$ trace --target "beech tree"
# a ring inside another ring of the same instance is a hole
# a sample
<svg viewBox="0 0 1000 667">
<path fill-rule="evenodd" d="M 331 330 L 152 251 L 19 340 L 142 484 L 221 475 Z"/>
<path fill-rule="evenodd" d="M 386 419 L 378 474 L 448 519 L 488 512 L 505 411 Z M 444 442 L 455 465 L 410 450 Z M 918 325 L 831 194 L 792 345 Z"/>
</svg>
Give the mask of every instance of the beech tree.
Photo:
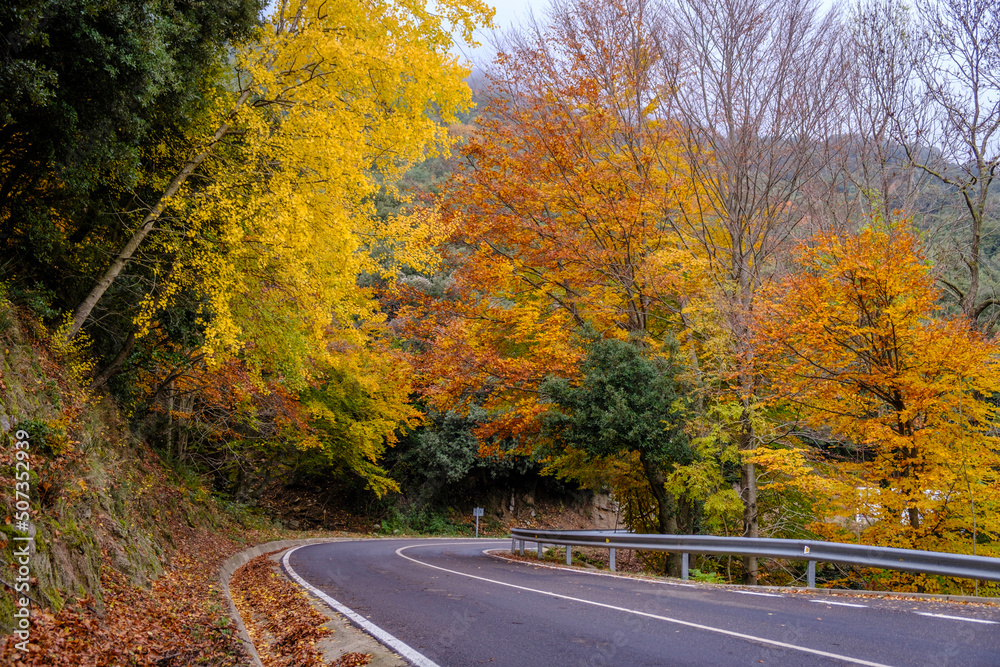
<svg viewBox="0 0 1000 667">
<path fill-rule="evenodd" d="M 669 4 L 661 50 L 675 56 L 664 60 L 660 83 L 669 94 L 669 112 L 682 128 L 684 155 L 696 205 L 677 208 L 680 214 L 666 217 L 680 237 L 690 239 L 710 262 L 710 273 L 723 297 L 718 304 L 732 346 L 721 371 L 742 409 L 734 434 L 740 450 L 747 453 L 761 446 L 754 424 L 759 385 L 749 333 L 758 290 L 765 283 L 779 251 L 809 211 L 803 199 L 804 187 L 819 180 L 827 163 L 846 71 L 836 10 L 821 14 L 814 0 L 678 0 Z M 744 505 L 744 536 L 759 537 L 757 467 L 749 457 L 743 464 L 739 491 Z M 756 583 L 756 558 L 744 558 L 744 581 Z"/>
<path fill-rule="evenodd" d="M 661 117 L 652 76 L 659 53 L 648 28 L 649 2 L 554 4 L 548 26 L 535 25 L 510 41 L 493 74 L 495 96 L 478 121 L 477 131 L 463 146 L 464 166 L 446 192 L 442 208 L 452 232 L 449 241 L 455 269 L 446 299 L 425 298 L 422 305 L 400 313 L 423 345 L 417 358 L 425 396 L 439 409 L 480 406 L 494 415 L 476 428 L 485 453 L 515 437 L 523 453 L 533 451 L 546 404 L 539 400 L 538 387 L 548 375 L 574 379 L 586 354 L 584 329 L 607 339 L 641 338 L 652 356 L 682 325 L 683 307 L 702 291 L 702 264 L 663 221 L 686 198 L 684 181 L 673 173 L 684 165 L 663 166 L 678 153 L 676 127 Z M 660 508 L 660 529 L 675 529 L 677 501 L 664 485 L 667 475 L 659 459 L 645 457 L 642 464 Z"/>
<path fill-rule="evenodd" d="M 998 535 L 997 492 L 1000 487 L 998 441 L 995 434 L 998 350 L 996 340 L 976 331 L 966 317 L 946 318 L 919 240 L 906 221 L 887 224 L 877 220 L 857 234 L 821 233 L 797 250 L 794 273 L 768 289 L 760 304 L 764 313 L 758 329 L 759 359 L 776 396 L 799 406 L 811 425 L 829 430 L 857 446 L 855 461 L 843 467 L 859 481 L 851 491 L 867 498 L 867 506 L 856 497 L 840 497 L 837 509 L 870 517 L 862 535 L 875 544 L 969 552 L 969 541 Z"/>
</svg>

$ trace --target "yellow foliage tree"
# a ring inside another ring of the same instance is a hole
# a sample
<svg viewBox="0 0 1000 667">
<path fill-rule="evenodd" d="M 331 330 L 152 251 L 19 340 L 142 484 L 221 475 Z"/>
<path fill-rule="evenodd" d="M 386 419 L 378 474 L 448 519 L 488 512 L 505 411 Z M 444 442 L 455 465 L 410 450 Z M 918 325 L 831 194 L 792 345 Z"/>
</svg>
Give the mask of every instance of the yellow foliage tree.
<svg viewBox="0 0 1000 667">
<path fill-rule="evenodd" d="M 263 393 L 275 386 L 300 394 L 316 435 L 299 440 L 301 450 L 321 444 L 330 456 L 364 478 L 379 495 L 395 487 L 375 463 L 398 429 L 414 423 L 415 413 L 409 402 L 409 367 L 380 344 L 383 317 L 372 293 L 358 286 L 359 275 L 396 270 L 367 251 L 382 242 L 392 248 L 395 264 L 423 265 L 432 261 L 437 219 L 433 210 L 387 219 L 376 217 L 373 199 L 381 188 L 389 188 L 414 163 L 449 150 L 448 124 L 471 105 L 471 93 L 464 80 L 470 71 L 450 51 L 455 30 L 470 41 L 473 28 L 489 22 L 493 11 L 480 0 L 348 0 L 331 4 L 314 0 L 283 0 L 253 41 L 237 47 L 232 75 L 205 88 L 212 109 L 194 130 L 188 147 L 162 146 L 155 150 L 188 154 L 180 170 L 162 183 L 162 197 L 137 215 L 136 231 L 77 310 L 64 335 L 71 340 L 141 244 L 145 258 L 158 258 L 156 288 L 148 293 L 135 316 L 138 339 L 158 325 L 157 316 L 186 296 L 185 306 L 198 309 L 198 338 L 174 343 L 196 347 L 210 372 L 237 358 Z M 177 375 L 177 368 L 166 368 L 150 385 L 155 395 L 170 390 L 162 380 Z M 342 407 L 351 402 L 365 404 L 356 410 Z"/>
<path fill-rule="evenodd" d="M 219 124 L 192 139 L 186 163 L 163 188 L 163 196 L 143 213 L 135 232 L 76 311 L 65 335 L 72 339 L 140 245 L 158 225 L 172 227 L 173 235 L 160 241 L 174 258 L 169 273 L 177 276 L 174 292 L 186 284 L 201 283 L 211 303 L 210 344 L 220 348 L 232 345 L 251 318 L 241 317 L 240 293 L 253 293 L 251 311 L 262 305 L 282 303 L 302 327 L 318 332 L 326 328 L 331 308 L 341 326 L 373 312 L 369 302 L 354 295 L 356 275 L 372 265 L 358 250 L 366 237 L 400 233 L 420 239 L 428 237 L 426 218 L 412 224 L 375 224 L 370 197 L 426 155 L 447 151 L 448 137 L 444 124 L 470 105 L 471 94 L 463 79 L 469 72 L 449 51 L 454 29 L 469 39 L 476 24 L 488 23 L 493 12 L 480 0 L 447 0 L 435 3 L 433 12 L 424 0 L 321 2 L 313 0 L 285 0 L 255 40 L 239 49 L 236 71 L 227 84 L 213 91 Z M 171 289 L 161 289 L 142 310 L 146 315 L 170 297 Z M 193 187 L 189 177 L 196 173 L 208 180 Z"/>
</svg>

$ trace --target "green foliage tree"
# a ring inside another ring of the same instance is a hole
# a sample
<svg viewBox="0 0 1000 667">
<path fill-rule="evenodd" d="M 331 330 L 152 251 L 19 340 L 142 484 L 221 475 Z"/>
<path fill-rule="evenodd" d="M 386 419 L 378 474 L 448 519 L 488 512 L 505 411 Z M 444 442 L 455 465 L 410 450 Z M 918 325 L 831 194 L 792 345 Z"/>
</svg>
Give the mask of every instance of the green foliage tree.
<svg viewBox="0 0 1000 667">
<path fill-rule="evenodd" d="M 678 370 L 670 356 L 650 356 L 638 340 L 625 341 L 608 339 L 592 342 L 582 366 L 582 378 L 577 385 L 567 379 L 550 378 L 541 385 L 540 392 L 552 405 L 543 418 L 544 430 L 567 447 L 582 451 L 590 458 L 621 458 L 636 453 L 656 505 L 657 528 L 661 533 L 672 534 L 691 529 L 692 507 L 689 499 L 676 497 L 667 489 L 668 475 L 678 467 L 692 463 L 693 450 L 685 429 L 688 405 L 677 378 Z M 671 570 L 679 570 L 679 559 L 671 563 Z"/>
<path fill-rule="evenodd" d="M 229 43 L 247 37 L 258 23 L 260 0 L 209 0 L 202 2 L 127 0 L 13 0 L 0 6 L 0 67 L 0 247 L 17 261 L 7 270 L 45 282 L 70 303 L 79 296 L 73 279 L 111 250 L 128 228 L 127 216 L 119 215 L 154 195 L 147 188 L 157 170 L 173 168 L 173 158 L 151 149 L 177 141 L 204 110 L 204 81 L 215 76 Z"/>
<path fill-rule="evenodd" d="M 488 411 L 474 404 L 466 411 L 451 410 L 440 411 L 432 407 L 427 408 L 422 425 L 400 440 L 391 468 L 393 478 L 399 481 L 406 500 L 416 507 L 435 506 L 452 506 L 466 500 L 481 504 L 491 488 L 514 487 L 534 477 L 542 467 L 534 458 L 515 452 L 516 442 L 514 438 L 508 438 L 487 453 L 482 452 L 476 429 L 492 419 Z"/>
</svg>

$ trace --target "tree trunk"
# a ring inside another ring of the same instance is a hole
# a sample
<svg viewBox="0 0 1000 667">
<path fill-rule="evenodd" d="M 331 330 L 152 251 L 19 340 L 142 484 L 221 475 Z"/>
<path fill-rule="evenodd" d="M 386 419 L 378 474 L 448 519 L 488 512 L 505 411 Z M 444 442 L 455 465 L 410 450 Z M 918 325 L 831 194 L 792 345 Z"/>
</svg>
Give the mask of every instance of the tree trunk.
<svg viewBox="0 0 1000 667">
<path fill-rule="evenodd" d="M 98 389 L 105 384 L 117 373 L 118 369 L 134 348 L 136 340 L 136 335 L 134 331 L 128 336 L 122 348 L 110 363 L 103 369 L 95 377 L 90 386 L 91 391 Z"/>
<path fill-rule="evenodd" d="M 968 255 L 963 259 L 968 269 L 970 283 L 964 298 L 961 303 L 962 312 L 970 321 L 975 322 L 979 301 L 978 297 L 980 285 L 980 265 L 982 233 L 982 209 L 986 207 L 985 197 L 978 198 L 976 202 L 965 192 L 964 197 L 971 216 L 970 233 L 970 247 Z M 980 167 L 980 176 L 982 173 L 982 167 Z"/>
<path fill-rule="evenodd" d="M 756 472 L 754 463 L 745 463 L 741 470 L 741 498 L 744 510 L 744 537 L 753 538 L 759 537 Z M 756 585 L 758 578 L 758 569 L 757 558 L 753 556 L 744 556 L 742 560 L 743 564 L 743 584 L 748 585 Z"/>
<path fill-rule="evenodd" d="M 743 506 L 743 537 L 752 538 L 759 538 L 758 495 L 755 463 L 744 462 L 741 469 L 740 484 L 740 495 Z M 741 428 L 738 445 L 741 452 L 753 449 L 754 431 L 750 410 L 747 401 L 750 399 L 744 399 L 744 408 L 740 418 Z M 742 560 L 743 564 L 743 575 L 742 580 L 745 585 L 756 585 L 758 578 L 758 567 L 757 558 L 752 556 L 744 556 Z"/>
<path fill-rule="evenodd" d="M 665 489 L 666 477 L 662 469 L 656 462 L 650 460 L 644 453 L 640 453 L 640 461 L 642 465 L 653 496 L 657 504 L 657 511 L 658 533 L 668 535 L 677 533 L 678 529 L 675 497 Z M 665 565 L 665 574 L 675 577 L 679 577 L 681 573 L 681 553 L 669 553 Z"/>
<path fill-rule="evenodd" d="M 167 419 L 166 434 L 167 438 L 166 447 L 166 452 L 172 452 L 173 448 L 173 427 L 174 403 L 175 397 L 173 389 L 175 384 L 171 381 L 168 387 L 168 396 L 166 408 L 167 412 Z"/>
<path fill-rule="evenodd" d="M 178 416 L 177 440 L 176 441 L 176 460 L 184 464 L 187 460 L 187 446 L 189 438 L 189 433 L 190 417 L 194 405 L 195 395 L 189 392 L 185 397 L 180 400 L 179 412 L 184 416 Z"/>
</svg>

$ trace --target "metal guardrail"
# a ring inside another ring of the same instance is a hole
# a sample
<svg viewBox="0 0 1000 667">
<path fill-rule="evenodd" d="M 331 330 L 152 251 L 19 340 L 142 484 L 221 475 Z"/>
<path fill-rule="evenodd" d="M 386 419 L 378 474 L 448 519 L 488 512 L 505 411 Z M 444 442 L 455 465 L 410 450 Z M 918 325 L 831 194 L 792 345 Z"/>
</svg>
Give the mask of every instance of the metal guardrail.
<svg viewBox="0 0 1000 667">
<path fill-rule="evenodd" d="M 827 562 L 989 581 L 1000 581 L 1000 558 L 807 540 L 684 535 L 641 534 L 615 531 L 577 531 L 513 529 L 511 551 L 516 551 L 516 543 L 520 540 L 520 550 L 523 556 L 525 542 L 535 542 L 541 557 L 543 544 L 566 546 L 566 563 L 571 564 L 573 546 L 609 548 L 610 570 L 615 571 L 615 549 L 626 549 L 682 553 L 682 579 L 688 579 L 689 554 L 735 555 L 765 557 L 808 561 L 807 578 L 809 588 L 815 587 L 815 562 Z"/>
</svg>

